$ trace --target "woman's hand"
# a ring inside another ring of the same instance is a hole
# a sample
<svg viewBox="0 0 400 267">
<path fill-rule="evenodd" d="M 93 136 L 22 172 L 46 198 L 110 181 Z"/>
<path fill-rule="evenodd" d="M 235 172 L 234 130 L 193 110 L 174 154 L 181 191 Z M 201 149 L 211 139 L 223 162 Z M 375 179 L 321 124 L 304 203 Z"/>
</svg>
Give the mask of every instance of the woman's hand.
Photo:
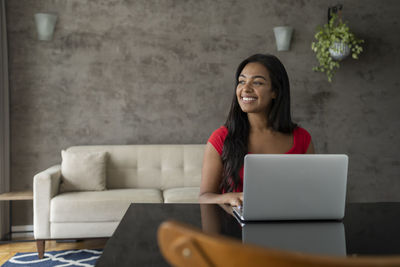
<svg viewBox="0 0 400 267">
<path fill-rule="evenodd" d="M 243 193 L 241 192 L 239 193 L 228 193 L 222 194 L 223 198 L 225 204 L 228 204 L 232 206 L 242 206 L 243 200 Z"/>
</svg>

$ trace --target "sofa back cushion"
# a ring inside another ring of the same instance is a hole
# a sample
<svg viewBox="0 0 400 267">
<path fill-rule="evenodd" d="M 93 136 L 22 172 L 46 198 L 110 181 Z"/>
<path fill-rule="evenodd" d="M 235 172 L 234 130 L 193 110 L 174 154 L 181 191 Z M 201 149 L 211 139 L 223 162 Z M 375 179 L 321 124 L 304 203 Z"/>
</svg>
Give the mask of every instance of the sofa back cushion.
<svg viewBox="0 0 400 267">
<path fill-rule="evenodd" d="M 104 151 L 108 153 L 106 185 L 108 189 L 127 188 L 158 188 L 163 190 L 167 188 L 200 186 L 202 163 L 205 145 L 107 145 L 103 146 L 76 146 L 68 148 L 67 151 L 86 151 L 90 152 L 97 151 Z"/>
<path fill-rule="evenodd" d="M 88 152 L 84 151 L 74 152 L 61 150 L 62 157 L 61 172 L 61 177 L 60 192 L 79 191 L 98 191 L 106 189 L 106 159 L 107 153 L 102 151 L 100 152 Z"/>
</svg>

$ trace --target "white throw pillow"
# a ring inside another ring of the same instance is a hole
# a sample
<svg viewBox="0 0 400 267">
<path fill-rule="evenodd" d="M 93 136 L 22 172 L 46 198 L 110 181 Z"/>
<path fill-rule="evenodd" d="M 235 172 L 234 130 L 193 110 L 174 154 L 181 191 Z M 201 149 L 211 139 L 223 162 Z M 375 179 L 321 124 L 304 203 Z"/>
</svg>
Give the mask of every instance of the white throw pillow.
<svg viewBox="0 0 400 267">
<path fill-rule="evenodd" d="M 71 152 L 62 150 L 61 154 L 62 156 L 62 160 L 61 169 L 62 179 L 60 187 L 60 192 L 77 191 L 98 191 L 106 189 L 106 152 Z"/>
</svg>

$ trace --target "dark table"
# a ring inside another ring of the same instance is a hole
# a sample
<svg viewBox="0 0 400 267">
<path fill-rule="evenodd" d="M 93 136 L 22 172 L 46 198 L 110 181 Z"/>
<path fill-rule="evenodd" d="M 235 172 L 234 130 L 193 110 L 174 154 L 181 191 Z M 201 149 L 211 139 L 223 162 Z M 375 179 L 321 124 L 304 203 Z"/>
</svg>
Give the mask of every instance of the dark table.
<svg viewBox="0 0 400 267">
<path fill-rule="evenodd" d="M 246 243 L 250 243 L 288 250 L 331 255 L 400 255 L 400 203 L 348 203 L 343 221 L 319 221 L 265 222 L 249 223 L 244 226 L 230 213 L 229 207 L 212 204 L 131 204 L 113 235 L 107 242 L 101 257 L 97 262 L 95 266 L 169 266 L 161 255 L 157 242 L 157 229 L 163 221 L 171 219 L 190 224 L 199 228 L 208 233 L 218 233 L 238 239 Z"/>
</svg>

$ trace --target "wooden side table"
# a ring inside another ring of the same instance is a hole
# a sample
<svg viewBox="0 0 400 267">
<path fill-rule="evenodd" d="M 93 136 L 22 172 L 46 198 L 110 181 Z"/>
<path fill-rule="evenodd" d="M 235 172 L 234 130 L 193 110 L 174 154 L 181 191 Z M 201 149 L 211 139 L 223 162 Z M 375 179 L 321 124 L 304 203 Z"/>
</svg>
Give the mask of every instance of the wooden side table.
<svg viewBox="0 0 400 267">
<path fill-rule="evenodd" d="M 12 237 L 12 201 L 25 200 L 33 200 L 33 192 L 31 191 L 16 191 L 14 192 L 9 192 L 0 194 L 0 201 L 9 201 L 9 216 L 10 220 L 9 227 L 8 239 L 6 240 L 1 240 L 4 241 L 11 241 Z"/>
</svg>

